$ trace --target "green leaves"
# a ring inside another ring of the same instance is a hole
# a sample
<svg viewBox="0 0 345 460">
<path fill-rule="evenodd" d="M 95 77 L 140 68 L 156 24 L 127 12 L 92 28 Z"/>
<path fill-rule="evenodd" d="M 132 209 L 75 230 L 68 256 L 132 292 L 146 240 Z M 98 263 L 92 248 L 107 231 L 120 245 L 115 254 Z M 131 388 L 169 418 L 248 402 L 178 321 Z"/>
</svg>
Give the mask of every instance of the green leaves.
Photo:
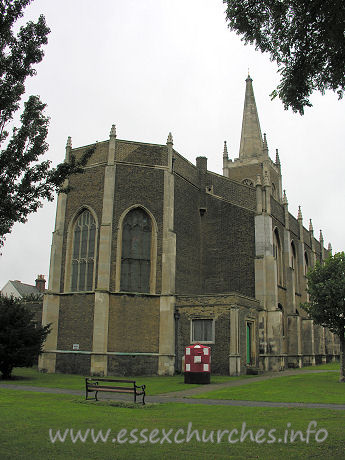
<svg viewBox="0 0 345 460">
<path fill-rule="evenodd" d="M 329 257 L 323 265 L 317 263 L 315 267 L 307 274 L 308 283 L 309 303 L 304 305 L 304 307 L 317 324 L 327 327 L 337 335 L 344 334 L 345 330 L 345 254 L 342 252 Z"/>
<path fill-rule="evenodd" d="M 19 108 L 21 97 L 25 91 L 25 81 L 28 76 L 33 76 L 36 72 L 33 66 L 41 61 L 44 55 L 42 48 L 47 42 L 47 36 L 50 31 L 42 14 L 36 22 L 29 21 L 25 26 L 21 27 L 17 35 L 13 34 L 13 27 L 16 20 L 23 16 L 23 10 L 33 0 L 0 0 L 0 184 L 0 248 L 4 243 L 5 235 L 10 232 L 15 222 L 26 222 L 27 216 L 41 207 L 43 199 L 53 201 L 55 192 L 68 191 L 68 187 L 64 187 L 65 180 L 71 175 L 83 172 L 83 168 L 95 149 L 89 149 L 83 157 L 77 161 L 73 156 L 69 162 L 60 164 L 55 168 L 51 168 L 49 159 L 42 162 L 41 158 L 48 150 L 46 139 L 49 123 L 49 119 L 44 113 L 46 106 L 38 96 L 30 96 L 24 104 L 24 110 L 20 118 L 20 127 L 13 128 L 11 138 L 6 128 Z"/>
<path fill-rule="evenodd" d="M 272 98 L 279 97 L 284 105 L 285 109 L 290 107 L 295 112 L 304 113 L 304 107 L 312 105 L 309 98 L 314 90 L 319 90 L 322 94 L 328 89 L 335 91 L 341 99 L 345 88 L 345 3 L 341 0 L 305 0 L 301 1 L 287 0 L 223 0 L 227 5 L 226 16 L 230 29 L 241 35 L 244 41 L 255 45 L 258 50 L 269 53 L 272 61 L 276 61 L 281 76 L 281 80 L 278 86 L 271 94 Z"/>
<path fill-rule="evenodd" d="M 13 367 L 23 367 L 32 366 L 35 360 L 42 351 L 44 342 L 51 329 L 50 325 L 42 326 L 33 322 L 34 315 L 17 300 L 12 297 L 10 298 L 0 296 L 0 370 L 4 378 L 10 378 Z"/>
<path fill-rule="evenodd" d="M 6 0 L 0 0 L 0 80 L 0 130 L 2 132 L 6 124 L 13 118 L 14 114 L 19 107 L 20 99 L 25 91 L 25 81 L 27 77 L 35 74 L 36 72 L 33 66 L 41 61 L 44 55 L 41 46 L 47 43 L 47 36 L 50 31 L 46 24 L 43 16 L 40 16 L 36 23 L 30 21 L 23 27 L 21 27 L 19 33 L 15 36 L 12 29 L 15 22 L 19 17 L 23 16 L 23 10 L 32 0 L 17 0 L 13 3 Z"/>
</svg>

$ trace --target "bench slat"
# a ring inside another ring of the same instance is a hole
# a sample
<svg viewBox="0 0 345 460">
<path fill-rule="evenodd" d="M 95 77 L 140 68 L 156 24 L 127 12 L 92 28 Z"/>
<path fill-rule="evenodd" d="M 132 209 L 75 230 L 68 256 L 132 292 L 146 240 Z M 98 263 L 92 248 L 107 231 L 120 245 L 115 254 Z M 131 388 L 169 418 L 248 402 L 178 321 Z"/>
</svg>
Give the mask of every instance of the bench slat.
<svg viewBox="0 0 345 460">
<path fill-rule="evenodd" d="M 95 385 L 90 385 L 89 383 L 88 387 L 91 388 L 95 388 L 95 389 L 99 388 L 108 389 L 128 390 L 132 392 L 136 390 L 132 387 L 133 388 L 127 387 L 119 387 L 115 386 Z"/>
<path fill-rule="evenodd" d="M 107 388 L 99 387 L 101 388 L 91 390 L 91 391 L 104 392 L 112 392 L 125 393 L 129 393 L 133 394 L 134 392 L 130 390 L 120 390 L 120 391 L 116 389 L 105 389 Z"/>
<path fill-rule="evenodd" d="M 108 382 L 118 382 L 131 383 L 135 384 L 136 381 L 130 380 L 116 380 L 112 379 L 98 378 L 87 378 L 88 381 L 93 382 L 91 381 Z"/>
</svg>

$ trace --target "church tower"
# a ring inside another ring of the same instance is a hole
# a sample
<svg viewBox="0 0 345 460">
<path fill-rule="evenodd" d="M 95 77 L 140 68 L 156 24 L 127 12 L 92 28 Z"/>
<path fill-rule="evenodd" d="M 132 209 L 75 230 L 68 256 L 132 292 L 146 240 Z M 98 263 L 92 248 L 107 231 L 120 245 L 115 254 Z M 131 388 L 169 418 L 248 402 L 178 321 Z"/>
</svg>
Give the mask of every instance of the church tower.
<svg viewBox="0 0 345 460">
<path fill-rule="evenodd" d="M 260 175 L 261 184 L 268 180 L 271 189 L 271 194 L 277 201 L 282 202 L 282 184 L 280 160 L 277 149 L 274 163 L 269 156 L 266 134 L 262 136 L 259 118 L 253 90 L 252 78 L 248 75 L 246 81 L 246 85 L 241 134 L 239 157 L 233 161 L 229 158 L 226 143 L 223 155 L 223 175 L 229 178 L 240 182 L 245 185 L 254 187 Z"/>
</svg>

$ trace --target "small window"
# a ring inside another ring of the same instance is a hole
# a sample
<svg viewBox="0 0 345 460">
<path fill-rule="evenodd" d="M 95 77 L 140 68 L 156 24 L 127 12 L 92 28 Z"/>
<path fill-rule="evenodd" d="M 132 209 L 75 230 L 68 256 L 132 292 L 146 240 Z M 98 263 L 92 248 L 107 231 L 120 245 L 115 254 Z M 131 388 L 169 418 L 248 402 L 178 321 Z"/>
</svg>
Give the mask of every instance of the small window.
<svg viewBox="0 0 345 460">
<path fill-rule="evenodd" d="M 191 342 L 205 342 L 209 343 L 214 342 L 214 323 L 213 319 L 193 319 L 191 325 L 192 328 L 191 333 Z"/>
</svg>

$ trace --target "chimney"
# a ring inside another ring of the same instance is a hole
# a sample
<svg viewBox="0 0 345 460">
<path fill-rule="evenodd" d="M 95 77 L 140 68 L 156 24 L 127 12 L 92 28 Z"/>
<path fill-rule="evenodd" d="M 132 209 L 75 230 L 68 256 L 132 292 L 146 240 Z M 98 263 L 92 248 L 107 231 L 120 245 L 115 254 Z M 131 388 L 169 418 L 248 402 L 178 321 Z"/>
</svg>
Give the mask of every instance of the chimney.
<svg viewBox="0 0 345 460">
<path fill-rule="evenodd" d="M 37 275 L 37 279 L 35 280 L 36 286 L 40 293 L 44 293 L 45 291 L 45 285 L 46 281 L 44 277 L 44 275 Z"/>
</svg>

